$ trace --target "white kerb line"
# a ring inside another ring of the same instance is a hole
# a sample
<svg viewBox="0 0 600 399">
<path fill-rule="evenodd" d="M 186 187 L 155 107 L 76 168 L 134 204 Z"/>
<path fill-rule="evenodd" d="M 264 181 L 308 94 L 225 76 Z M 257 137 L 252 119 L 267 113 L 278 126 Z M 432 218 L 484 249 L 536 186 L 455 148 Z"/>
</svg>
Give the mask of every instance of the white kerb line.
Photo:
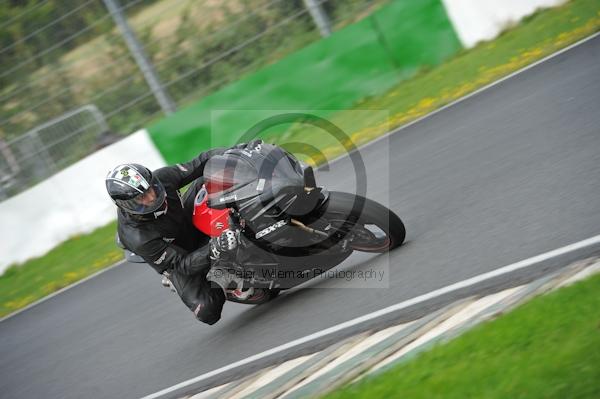
<svg viewBox="0 0 600 399">
<path fill-rule="evenodd" d="M 183 382 L 142 398 L 143 399 L 154 399 L 230 370 L 287 350 L 345 329 L 409 307 L 461 289 L 472 286 L 481 282 L 516 271 L 571 252 L 595 245 L 600 244 L 600 234 L 590 238 L 550 251 L 476 276 L 429 292 L 371 313 L 356 318 L 295 340 L 249 357 Z"/>
</svg>

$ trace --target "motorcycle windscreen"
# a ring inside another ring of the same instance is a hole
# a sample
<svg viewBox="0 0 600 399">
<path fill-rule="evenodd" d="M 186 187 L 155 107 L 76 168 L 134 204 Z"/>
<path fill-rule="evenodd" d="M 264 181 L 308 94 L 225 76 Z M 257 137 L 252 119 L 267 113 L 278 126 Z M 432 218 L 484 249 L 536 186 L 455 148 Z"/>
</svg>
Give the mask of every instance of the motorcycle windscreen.
<svg viewBox="0 0 600 399">
<path fill-rule="evenodd" d="M 300 164 L 295 158 L 288 154 L 284 153 L 279 158 L 275 166 L 272 171 L 271 176 L 272 179 L 276 179 L 285 180 L 289 184 L 300 186 L 304 185 L 303 184 L 303 175 L 302 168 Z"/>
<path fill-rule="evenodd" d="M 213 194 L 236 189 L 249 183 L 256 180 L 258 176 L 256 169 L 246 160 L 238 156 L 231 154 L 211 157 L 206 164 L 203 173 L 205 185 L 209 194 Z"/>
</svg>

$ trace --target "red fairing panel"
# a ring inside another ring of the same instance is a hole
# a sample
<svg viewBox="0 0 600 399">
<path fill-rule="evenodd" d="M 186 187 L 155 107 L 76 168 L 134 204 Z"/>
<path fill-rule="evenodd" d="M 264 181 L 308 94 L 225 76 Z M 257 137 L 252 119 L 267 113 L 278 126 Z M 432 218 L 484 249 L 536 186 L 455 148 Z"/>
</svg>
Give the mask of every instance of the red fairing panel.
<svg viewBox="0 0 600 399">
<path fill-rule="evenodd" d="M 229 228 L 229 210 L 227 209 L 220 210 L 209 208 L 207 204 L 208 198 L 208 194 L 204 186 L 198 193 L 195 199 L 193 217 L 193 225 L 207 235 L 213 237 L 218 237 L 221 233 Z"/>
</svg>

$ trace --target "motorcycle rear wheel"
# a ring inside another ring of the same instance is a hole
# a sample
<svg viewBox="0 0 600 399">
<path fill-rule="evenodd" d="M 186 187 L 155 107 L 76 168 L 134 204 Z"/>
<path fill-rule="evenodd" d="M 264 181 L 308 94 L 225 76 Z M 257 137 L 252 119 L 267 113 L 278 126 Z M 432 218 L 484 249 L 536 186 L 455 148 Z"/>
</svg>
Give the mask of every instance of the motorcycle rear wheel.
<svg viewBox="0 0 600 399">
<path fill-rule="evenodd" d="M 265 296 L 263 298 L 256 300 L 244 299 L 246 300 L 239 299 L 231 295 L 227 295 L 227 301 L 243 304 L 256 305 L 263 304 L 273 299 L 279 295 L 280 291 L 279 289 L 275 289 L 259 288 L 265 292 Z"/>
</svg>

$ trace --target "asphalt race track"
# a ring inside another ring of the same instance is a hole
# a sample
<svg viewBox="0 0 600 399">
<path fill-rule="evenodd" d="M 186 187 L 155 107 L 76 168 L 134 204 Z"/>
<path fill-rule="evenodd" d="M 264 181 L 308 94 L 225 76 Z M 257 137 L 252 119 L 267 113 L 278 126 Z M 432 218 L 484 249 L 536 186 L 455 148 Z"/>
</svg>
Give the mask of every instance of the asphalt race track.
<svg viewBox="0 0 600 399">
<path fill-rule="evenodd" d="M 292 340 L 472 276 L 600 234 L 600 36 L 360 150 L 368 172 L 368 196 L 387 204 L 404 219 L 408 230 L 407 244 L 387 257 L 354 256 L 342 266 L 347 269 L 385 271 L 390 288 L 294 289 L 267 305 L 255 307 L 227 303 L 222 320 L 212 327 L 197 323 L 175 294 L 161 287 L 159 277 L 147 265 L 122 265 L 0 323 L 0 396 L 4 398 L 138 398 Z M 348 158 L 333 163 L 330 171 L 319 173 L 317 180 L 331 189 L 346 189 L 354 183 Z M 566 258 L 496 280 L 477 289 L 494 289 L 555 267 Z M 424 305 L 395 315 L 406 318 L 428 309 Z M 456 293 L 440 300 L 444 302 L 464 293 Z M 357 283 L 336 281 L 339 286 Z M 327 284 L 319 280 L 313 286 Z"/>
</svg>

